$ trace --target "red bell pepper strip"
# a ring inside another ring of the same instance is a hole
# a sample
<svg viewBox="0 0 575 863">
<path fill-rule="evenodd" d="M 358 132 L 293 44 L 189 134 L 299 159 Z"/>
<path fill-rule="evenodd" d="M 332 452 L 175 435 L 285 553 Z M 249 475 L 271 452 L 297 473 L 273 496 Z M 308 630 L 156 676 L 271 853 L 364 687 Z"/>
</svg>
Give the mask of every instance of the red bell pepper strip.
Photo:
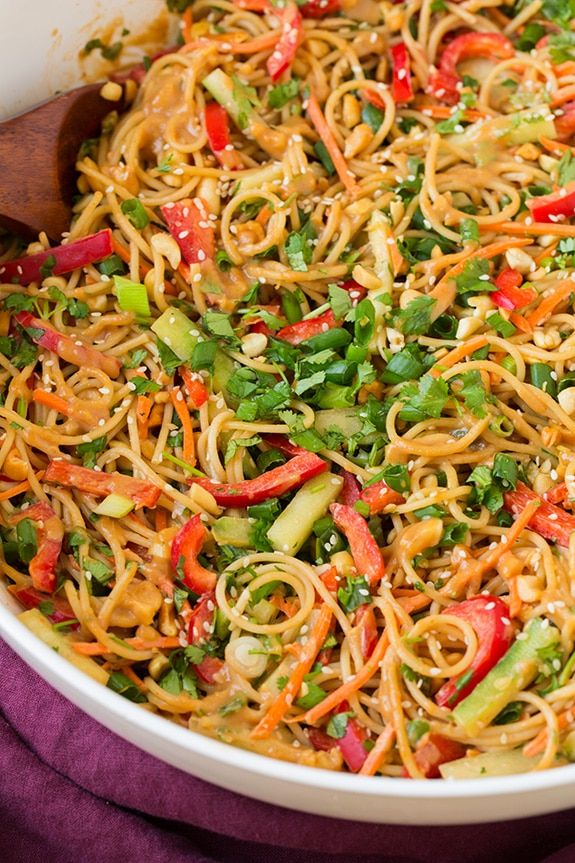
<svg viewBox="0 0 575 863">
<path fill-rule="evenodd" d="M 328 16 L 335 15 L 341 10 L 341 4 L 340 0 L 309 0 L 300 7 L 301 15 L 305 18 L 320 19 Z"/>
<path fill-rule="evenodd" d="M 360 643 L 362 655 L 365 660 L 369 659 L 373 652 L 377 643 L 379 634 L 377 628 L 375 614 L 371 605 L 366 604 L 359 607 L 355 613 L 355 626 L 359 627 L 360 631 Z"/>
<path fill-rule="evenodd" d="M 204 111 L 204 119 L 206 131 L 210 148 L 222 166 L 230 171 L 239 170 L 244 166 L 233 147 L 230 136 L 228 114 L 219 103 L 213 101 L 206 104 Z"/>
<path fill-rule="evenodd" d="M 384 480 L 369 486 L 362 491 L 360 497 L 361 501 L 369 505 L 371 516 L 384 511 L 389 504 L 397 504 L 405 502 L 404 496 L 389 487 Z"/>
<path fill-rule="evenodd" d="M 48 275 L 58 275 L 68 273 L 78 268 L 87 266 L 110 256 L 113 252 L 112 235 L 110 229 L 105 229 L 97 233 L 61 246 L 55 247 L 39 253 L 0 264 L 0 281 L 16 283 L 24 286 L 36 281 L 41 281 Z"/>
<path fill-rule="evenodd" d="M 531 288 L 523 288 L 519 287 L 523 284 L 523 275 L 516 270 L 507 268 L 498 275 L 495 281 L 497 290 L 490 295 L 490 298 L 500 307 L 510 311 L 524 307 L 533 302 L 537 298 L 537 294 L 535 290 Z"/>
<path fill-rule="evenodd" d="M 514 56 L 515 50 L 510 40 L 502 34 L 487 32 L 475 32 L 461 35 L 455 38 L 448 44 L 441 57 L 438 72 L 433 75 L 430 82 L 431 92 L 439 99 L 449 104 L 458 104 L 460 97 L 458 86 L 462 80 L 457 72 L 457 65 L 462 59 L 484 56 L 501 60 L 510 58 Z"/>
<path fill-rule="evenodd" d="M 575 181 L 572 181 L 556 192 L 543 196 L 531 198 L 527 201 L 527 205 L 534 220 L 541 222 L 558 222 L 575 215 Z"/>
<path fill-rule="evenodd" d="M 554 487 L 545 492 L 543 496 L 544 500 L 545 500 L 552 504 L 564 504 L 568 502 L 568 490 L 565 482 L 561 482 Z"/>
<path fill-rule="evenodd" d="M 350 294 L 350 298 L 352 301 L 352 305 L 355 305 L 363 299 L 364 299 L 367 294 L 367 289 L 358 283 L 355 279 L 352 278 L 345 281 L 339 286 Z"/>
<path fill-rule="evenodd" d="M 509 617 L 509 609 L 506 603 L 496 596 L 479 595 L 446 609 L 444 613 L 460 618 L 470 623 L 477 635 L 478 645 L 476 654 L 468 669 L 455 678 L 447 681 L 435 695 L 435 701 L 439 706 L 453 708 L 470 693 L 507 651 L 513 639 L 513 629 Z"/>
<path fill-rule="evenodd" d="M 218 505 L 226 507 L 244 507 L 258 503 L 271 498 L 281 496 L 292 490 L 301 486 L 309 479 L 327 470 L 328 464 L 315 454 L 307 452 L 304 454 L 291 459 L 283 465 L 273 469 L 252 480 L 246 480 L 233 484 L 219 484 L 207 479 L 193 477 L 189 479 L 189 484 L 197 484 L 209 491 L 214 497 Z"/>
<path fill-rule="evenodd" d="M 353 718 L 349 716 L 344 736 L 338 739 L 329 736 L 323 728 L 308 728 L 309 739 L 316 750 L 328 751 L 336 747 L 340 750 L 344 760 L 351 771 L 355 773 L 359 772 L 368 754 L 364 744 L 368 737 L 367 731 Z M 338 709 L 338 713 L 347 712 L 349 708 L 348 702 L 342 702 Z"/>
<path fill-rule="evenodd" d="M 195 593 L 202 595 L 213 591 L 215 587 L 217 578 L 216 573 L 208 570 L 199 563 L 197 558 L 207 538 L 207 530 L 202 521 L 199 514 L 194 514 L 180 529 L 172 541 L 171 550 L 171 560 L 173 568 L 182 573 L 182 581 Z"/>
<path fill-rule="evenodd" d="M 309 451 L 292 443 L 289 440 L 285 435 L 277 434 L 269 434 L 263 436 L 263 441 L 272 448 L 277 450 L 288 456 L 292 457 L 306 455 Z"/>
<path fill-rule="evenodd" d="M 563 547 L 568 547 L 571 533 L 575 530 L 575 516 L 568 514 L 560 507 L 554 505 L 543 499 L 521 482 L 517 482 L 516 490 L 504 493 L 504 508 L 516 516 L 520 514 L 528 503 L 537 499 L 542 502 L 529 522 L 528 527 L 546 539 L 554 542 Z"/>
<path fill-rule="evenodd" d="M 136 507 L 155 507 L 162 490 L 150 482 L 118 473 L 108 473 L 101 471 L 96 471 L 61 460 L 55 460 L 50 462 L 44 476 L 44 481 L 74 488 L 82 492 L 98 497 L 105 497 L 113 493 L 129 498 L 134 501 Z"/>
<path fill-rule="evenodd" d="M 407 47 L 403 41 L 391 47 L 392 69 L 393 69 L 392 80 L 392 95 L 396 104 L 404 104 L 410 102 L 414 97 L 411 76 L 410 56 Z"/>
<path fill-rule="evenodd" d="M 297 345 L 306 340 L 339 326 L 340 322 L 336 319 L 331 309 L 324 313 L 315 317 L 297 322 L 286 326 L 279 330 L 276 334 L 276 338 L 283 340 L 293 345 Z"/>
<path fill-rule="evenodd" d="M 361 498 L 361 488 L 355 476 L 350 472 L 343 470 L 341 474 L 343 480 L 343 484 L 339 498 L 339 502 L 348 507 L 354 508 L 355 503 Z"/>
<path fill-rule="evenodd" d="M 76 620 L 75 616 L 69 603 L 62 597 L 58 595 L 54 595 L 47 599 L 46 593 L 41 591 L 34 587 L 18 587 L 13 585 L 8 587 L 8 591 L 27 609 L 37 608 L 46 603 L 50 603 L 53 609 L 50 613 L 45 615 L 51 622 L 55 624 L 67 622 L 72 622 L 71 629 L 77 629 L 79 625 Z"/>
<path fill-rule="evenodd" d="M 441 778 L 441 774 L 439 769 L 440 765 L 464 757 L 466 752 L 465 747 L 457 741 L 438 734 L 429 733 L 421 739 L 414 754 L 415 763 L 427 779 Z M 408 772 L 404 771 L 404 777 L 409 778 Z"/>
<path fill-rule="evenodd" d="M 196 372 L 191 372 L 187 367 L 183 366 L 179 370 L 184 382 L 188 396 L 195 409 L 199 409 L 209 398 L 209 393 L 200 375 Z"/>
<path fill-rule="evenodd" d="M 289 2 L 282 11 L 282 29 L 281 36 L 267 62 L 267 70 L 274 83 L 291 66 L 303 36 L 303 18 L 295 2 Z"/>
<path fill-rule="evenodd" d="M 203 596 L 195 606 L 189 619 L 188 636 L 188 643 L 199 646 L 210 637 L 213 631 L 214 617 L 216 605 L 214 593 L 212 592 Z M 215 684 L 216 676 L 223 668 L 224 662 L 220 659 L 206 655 L 201 662 L 194 666 L 194 670 L 203 681 L 209 684 Z"/>
<path fill-rule="evenodd" d="M 188 264 L 199 263 L 214 258 L 215 252 L 214 226 L 209 217 L 209 212 L 205 203 L 201 198 L 197 197 L 193 199 L 184 199 L 175 203 L 168 203 L 160 208 L 170 233 L 179 245 L 183 258 Z"/>
<path fill-rule="evenodd" d="M 34 317 L 30 312 L 23 311 L 14 316 L 17 323 L 27 330 L 32 340 L 37 344 L 56 354 L 66 362 L 76 365 L 81 368 L 99 368 L 112 378 L 118 377 L 121 369 L 121 363 L 116 359 L 108 356 L 94 348 L 59 332 L 48 325 L 42 320 Z"/>
<path fill-rule="evenodd" d="M 575 102 L 572 101 L 564 103 L 561 107 L 563 113 L 554 120 L 558 141 L 568 141 L 575 132 Z"/>
<path fill-rule="evenodd" d="M 64 533 L 64 525 L 49 505 L 43 502 L 39 502 L 21 511 L 10 518 L 10 524 L 16 525 L 25 519 L 30 519 L 36 524 L 38 532 L 38 551 L 29 563 L 28 568 L 34 588 L 49 593 L 53 592 L 56 586 L 56 567 L 61 551 Z"/>
<path fill-rule="evenodd" d="M 359 575 L 365 575 L 371 587 L 377 585 L 385 576 L 385 567 L 382 555 L 373 536 L 370 531 L 366 521 L 360 514 L 350 507 L 335 502 L 329 507 L 336 526 L 343 531 L 348 541 L 353 559 Z"/>
</svg>

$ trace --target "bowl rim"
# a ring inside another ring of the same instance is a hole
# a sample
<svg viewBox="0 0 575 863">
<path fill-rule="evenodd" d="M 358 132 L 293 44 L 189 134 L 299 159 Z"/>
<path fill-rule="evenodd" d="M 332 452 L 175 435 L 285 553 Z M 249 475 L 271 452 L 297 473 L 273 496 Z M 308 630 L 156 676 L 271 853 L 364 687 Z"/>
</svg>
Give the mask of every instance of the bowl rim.
<svg viewBox="0 0 575 863">
<path fill-rule="evenodd" d="M 175 745 L 190 754 L 195 754 L 214 762 L 272 780 L 277 778 L 278 759 L 247 751 L 180 726 L 161 716 L 142 710 L 128 700 L 94 680 L 67 660 L 53 651 L 26 627 L 5 604 L 0 601 L 0 634 L 11 648 L 44 680 L 46 672 L 54 679 L 77 692 L 86 702 L 98 704 L 108 715 L 131 725 L 171 746 Z M 394 797 L 412 801 L 433 799 L 446 801 L 467 797 L 476 799 L 508 796 L 560 788 L 575 783 L 575 764 L 527 774 L 434 782 L 422 779 L 407 779 L 388 777 L 366 777 L 281 761 L 281 779 L 290 785 L 304 785 L 309 789 L 369 797 Z M 106 727 L 105 722 L 95 719 Z"/>
</svg>

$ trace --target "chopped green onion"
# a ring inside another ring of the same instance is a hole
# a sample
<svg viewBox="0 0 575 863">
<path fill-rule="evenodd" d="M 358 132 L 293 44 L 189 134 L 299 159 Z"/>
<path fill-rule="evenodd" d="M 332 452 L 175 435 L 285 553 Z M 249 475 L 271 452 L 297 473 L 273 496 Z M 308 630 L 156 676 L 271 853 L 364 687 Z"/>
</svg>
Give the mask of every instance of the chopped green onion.
<svg viewBox="0 0 575 863">
<path fill-rule="evenodd" d="M 148 319 L 151 315 L 146 286 L 142 284 L 136 283 L 122 276 L 114 275 L 114 283 L 119 306 L 122 311 L 129 312 L 133 312 L 137 318 L 143 318 Z"/>
<path fill-rule="evenodd" d="M 545 392 L 555 399 L 557 395 L 557 382 L 552 376 L 552 370 L 546 363 L 535 363 L 530 366 L 530 374 L 531 384 Z"/>
<path fill-rule="evenodd" d="M 142 203 L 138 198 L 122 201 L 120 208 L 122 212 L 136 229 L 141 230 L 145 228 L 149 223 L 149 217 Z"/>
<path fill-rule="evenodd" d="M 101 502 L 95 509 L 95 514 L 115 518 L 122 518 L 128 514 L 134 509 L 135 503 L 131 499 L 115 493 L 111 493 L 105 498 Z"/>
</svg>

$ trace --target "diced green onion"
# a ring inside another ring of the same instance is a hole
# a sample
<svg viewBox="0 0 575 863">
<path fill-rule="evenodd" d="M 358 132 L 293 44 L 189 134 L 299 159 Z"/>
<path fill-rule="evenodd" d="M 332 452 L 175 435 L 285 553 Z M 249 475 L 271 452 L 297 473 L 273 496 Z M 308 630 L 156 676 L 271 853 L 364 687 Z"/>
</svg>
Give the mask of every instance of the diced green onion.
<svg viewBox="0 0 575 863">
<path fill-rule="evenodd" d="M 135 503 L 131 499 L 115 493 L 111 493 L 105 498 L 101 502 L 95 509 L 95 514 L 115 518 L 121 518 L 127 515 L 134 509 Z"/>
<path fill-rule="evenodd" d="M 301 307 L 294 293 L 286 290 L 282 295 L 281 303 L 283 312 L 289 324 L 292 324 L 298 322 L 302 319 L 302 314 Z"/>
<path fill-rule="evenodd" d="M 514 426 L 510 419 L 503 415 L 499 415 L 492 420 L 489 425 L 489 429 L 498 436 L 506 438 L 512 435 L 514 431 Z"/>
<path fill-rule="evenodd" d="M 516 363 L 513 357 L 507 354 L 501 361 L 501 366 L 512 373 L 512 374 L 516 374 L 517 368 Z"/>
<path fill-rule="evenodd" d="M 148 319 L 151 315 L 146 286 L 142 284 L 133 282 L 122 276 L 114 275 L 114 283 L 119 306 L 122 311 L 129 312 L 133 312 L 137 318 L 143 318 Z"/>
<path fill-rule="evenodd" d="M 145 208 L 140 200 L 136 198 L 123 201 L 120 207 L 123 214 L 126 215 L 129 220 L 134 227 L 139 230 L 143 229 L 148 225 L 150 220 Z"/>
<path fill-rule="evenodd" d="M 336 384 L 347 385 L 351 384 L 357 371 L 357 364 L 343 359 L 338 359 L 330 364 L 325 371 L 325 380 Z"/>
<path fill-rule="evenodd" d="M 301 342 L 301 347 L 312 353 L 316 353 L 320 351 L 329 349 L 334 350 L 347 346 L 352 340 L 351 334 L 346 330 L 342 328 L 335 328 L 319 334 Z"/>
</svg>

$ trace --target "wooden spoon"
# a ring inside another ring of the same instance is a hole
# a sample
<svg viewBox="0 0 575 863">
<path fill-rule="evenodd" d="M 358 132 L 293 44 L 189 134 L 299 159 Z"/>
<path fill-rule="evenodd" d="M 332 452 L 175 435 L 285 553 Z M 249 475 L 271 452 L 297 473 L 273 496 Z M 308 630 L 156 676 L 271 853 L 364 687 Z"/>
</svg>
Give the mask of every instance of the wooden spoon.
<svg viewBox="0 0 575 863">
<path fill-rule="evenodd" d="M 111 111 L 122 107 L 122 103 L 104 99 L 100 94 L 102 82 L 75 89 L 42 104 L 25 113 L 0 123 L 0 224 L 12 232 L 30 237 L 44 230 L 53 242 L 59 240 L 63 232 L 70 228 L 72 196 L 77 193 L 75 164 L 82 141 L 100 134 L 102 120 Z"/>
</svg>

